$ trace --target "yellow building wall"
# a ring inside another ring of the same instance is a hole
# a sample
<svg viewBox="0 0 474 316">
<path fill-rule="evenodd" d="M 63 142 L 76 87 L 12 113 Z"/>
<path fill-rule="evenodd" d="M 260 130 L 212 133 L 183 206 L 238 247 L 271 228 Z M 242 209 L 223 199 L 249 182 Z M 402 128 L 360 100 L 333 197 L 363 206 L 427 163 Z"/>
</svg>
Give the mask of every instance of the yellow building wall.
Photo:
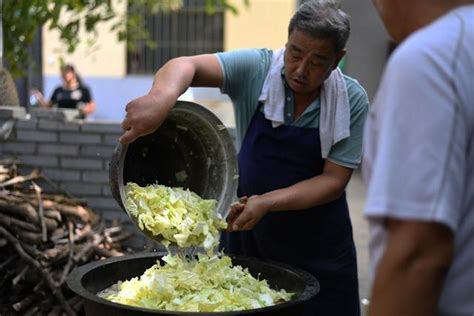
<svg viewBox="0 0 474 316">
<path fill-rule="evenodd" d="M 226 51 L 240 48 L 265 48 L 276 49 L 284 46 L 287 39 L 287 27 L 290 19 L 294 13 L 297 7 L 296 0 L 250 0 L 250 5 L 246 7 L 243 0 L 233 0 L 229 2 L 237 7 L 239 11 L 239 15 L 233 15 L 229 10 L 225 14 L 224 43 L 224 48 Z"/>
<path fill-rule="evenodd" d="M 226 10 L 224 21 L 224 50 L 228 50 L 251 47 L 276 49 L 284 46 L 287 38 L 287 25 L 296 8 L 296 0 L 250 0 L 250 6 L 244 6 L 244 0 L 229 0 L 240 12 L 236 15 Z M 73 64 L 80 75 L 89 77 L 94 76 L 121 77 L 126 76 L 126 43 L 118 41 L 116 33 L 110 32 L 110 23 L 105 23 L 98 26 L 95 46 L 91 48 L 88 44 L 88 37 L 84 34 L 80 34 L 81 42 L 73 54 L 67 54 L 65 47 L 59 40 L 58 32 L 49 30 L 47 26 L 43 26 L 43 67 L 44 75 L 59 75 L 60 58 L 62 57 L 64 62 Z M 121 13 L 126 11 L 126 1 L 120 0 L 114 0 L 116 6 Z"/>
<path fill-rule="evenodd" d="M 126 45 L 124 41 L 119 42 L 116 33 L 110 31 L 110 26 L 112 22 L 106 22 L 97 26 L 97 36 L 93 35 L 91 36 L 96 39 L 95 45 L 91 46 L 87 42 L 92 37 L 85 34 L 80 34 L 81 41 L 74 54 L 68 54 L 66 50 L 65 45 L 59 42 L 59 36 L 58 32 L 49 30 L 47 25 L 43 27 L 43 69 L 44 75 L 59 75 L 60 59 L 62 57 L 65 63 L 70 63 L 74 65 L 78 73 L 83 76 L 105 76 L 122 77 L 126 75 Z M 117 11 L 120 13 L 126 12 L 127 1 L 121 0 L 114 0 L 114 4 Z M 67 16 L 63 16 L 62 19 L 67 19 Z"/>
</svg>

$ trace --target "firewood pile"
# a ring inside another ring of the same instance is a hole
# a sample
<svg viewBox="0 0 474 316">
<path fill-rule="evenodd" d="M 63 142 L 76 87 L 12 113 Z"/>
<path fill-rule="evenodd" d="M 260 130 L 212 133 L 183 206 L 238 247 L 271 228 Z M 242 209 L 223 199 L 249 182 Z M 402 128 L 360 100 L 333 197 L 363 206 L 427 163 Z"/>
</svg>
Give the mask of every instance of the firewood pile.
<svg viewBox="0 0 474 316">
<path fill-rule="evenodd" d="M 107 257 L 123 255 L 120 243 L 129 237 L 130 233 L 121 228 L 117 223 L 106 225 L 84 202 L 61 193 L 53 194 L 45 194 L 39 184 L 45 180 L 37 170 L 26 176 L 17 175 L 16 164 L 0 164 L 0 315 L 74 315 L 80 313 L 82 306 L 82 300 L 68 289 L 65 280 L 74 267 L 92 261 Z"/>
</svg>

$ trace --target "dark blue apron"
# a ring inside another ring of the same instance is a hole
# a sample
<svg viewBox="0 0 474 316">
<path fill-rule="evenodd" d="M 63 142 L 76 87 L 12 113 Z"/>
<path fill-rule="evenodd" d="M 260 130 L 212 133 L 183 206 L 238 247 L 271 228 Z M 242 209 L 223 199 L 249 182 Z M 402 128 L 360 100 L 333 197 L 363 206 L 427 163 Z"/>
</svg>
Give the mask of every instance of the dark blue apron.
<svg viewBox="0 0 474 316">
<path fill-rule="evenodd" d="M 340 198 L 330 203 L 309 209 L 296 211 L 283 211 L 267 213 L 251 231 L 223 233 L 221 242 L 221 246 L 226 253 L 237 254 L 286 263 L 305 270 L 314 275 L 320 283 L 321 290 L 304 315 L 360 316 L 356 256 L 345 192 Z M 282 125 L 274 129 L 258 108 L 248 128 L 238 156 L 239 170 L 239 182 L 238 197 L 257 195 L 289 186 L 322 173 L 324 164 L 321 152 L 318 129 Z"/>
</svg>

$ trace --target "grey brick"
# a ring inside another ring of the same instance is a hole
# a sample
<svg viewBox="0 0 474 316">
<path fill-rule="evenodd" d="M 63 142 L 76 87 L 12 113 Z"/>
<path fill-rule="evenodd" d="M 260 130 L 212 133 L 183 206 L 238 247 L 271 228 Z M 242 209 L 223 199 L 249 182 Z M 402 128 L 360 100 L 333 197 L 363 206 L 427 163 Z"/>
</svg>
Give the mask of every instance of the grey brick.
<svg viewBox="0 0 474 316">
<path fill-rule="evenodd" d="M 29 155 L 21 155 L 17 158 L 19 158 L 21 164 L 40 167 L 57 167 L 58 165 L 58 157 L 52 156 Z"/>
<path fill-rule="evenodd" d="M 60 184 L 60 188 L 64 190 L 73 195 L 82 196 L 80 197 L 87 196 L 100 196 L 102 193 L 102 186 L 97 184 L 93 184 L 80 182 L 69 182 L 67 183 L 62 183 Z"/>
<path fill-rule="evenodd" d="M 117 145 L 119 142 L 119 137 L 123 134 L 105 134 L 107 135 L 103 135 L 103 143 L 107 145 Z"/>
<path fill-rule="evenodd" d="M 82 170 L 101 170 L 102 168 L 102 160 L 95 159 L 79 158 L 73 158 L 61 157 L 61 167 Z"/>
<path fill-rule="evenodd" d="M 46 118 L 63 121 L 69 121 L 73 120 L 79 116 L 79 110 L 73 109 L 61 109 L 55 108 L 51 109 L 37 108 L 32 108 L 30 112 L 31 116 L 37 118 Z"/>
<path fill-rule="evenodd" d="M 16 120 L 14 119 L 10 119 L 6 120 L 2 120 L 0 124 L 0 130 L 2 131 L 0 141 L 11 140 L 12 140 L 16 139 L 16 135 L 15 130 L 16 132 L 15 124 L 16 126 Z"/>
<path fill-rule="evenodd" d="M 16 122 L 16 128 L 19 129 L 36 129 L 37 127 L 37 123 L 38 123 L 37 119 L 31 118 L 29 119 L 21 119 Z"/>
<path fill-rule="evenodd" d="M 47 118 L 39 118 L 38 128 L 44 130 L 66 131 L 79 131 L 80 129 L 80 121 L 66 121 L 54 120 Z"/>
<path fill-rule="evenodd" d="M 120 208 L 117 203 L 113 198 L 109 197 L 99 197 L 87 196 L 83 196 L 83 198 L 87 201 L 89 206 L 94 209 L 115 209 L 119 210 Z"/>
<path fill-rule="evenodd" d="M 60 141 L 64 143 L 88 144 L 100 144 L 101 140 L 101 135 L 97 134 L 88 134 L 77 132 L 79 133 L 67 132 L 60 132 Z"/>
<path fill-rule="evenodd" d="M 7 143 L 2 143 L 2 152 L 5 153 L 7 152 L 14 153 L 31 154 L 35 152 L 36 148 L 36 143 L 28 142 L 5 142 Z"/>
<path fill-rule="evenodd" d="M 35 167 L 31 166 L 27 166 L 19 164 L 18 165 L 18 174 L 23 175 L 29 175 L 34 169 L 38 169 Z"/>
<path fill-rule="evenodd" d="M 16 133 L 17 140 L 33 141 L 40 142 L 55 142 L 59 139 L 57 133 L 51 132 L 46 132 L 27 130 L 17 130 Z"/>
<path fill-rule="evenodd" d="M 80 171 L 72 170 L 53 169 L 49 168 L 42 168 L 42 173 L 48 178 L 53 181 L 67 182 L 68 181 L 79 181 L 80 179 Z"/>
<path fill-rule="evenodd" d="M 106 170 L 104 171 L 109 172 L 110 168 L 110 160 L 106 160 L 104 161 L 103 170 Z"/>
<path fill-rule="evenodd" d="M 58 192 L 58 190 L 56 186 L 55 186 L 43 179 L 34 180 L 36 181 L 34 182 L 39 186 L 41 187 L 42 193 L 47 194 L 57 194 Z"/>
<path fill-rule="evenodd" d="M 82 131 L 87 132 L 92 132 L 111 133 L 121 133 L 124 131 L 121 127 L 120 123 L 114 122 L 106 122 L 94 121 L 93 123 L 91 122 L 84 122 L 82 126 Z"/>
<path fill-rule="evenodd" d="M 82 174 L 82 181 L 86 182 L 97 183 L 108 183 L 109 181 L 109 173 L 105 171 L 83 171 Z"/>
<path fill-rule="evenodd" d="M 131 222 L 131 220 L 127 214 L 117 206 L 114 208 L 96 208 L 95 210 L 101 213 L 102 217 L 107 221 L 108 220 L 110 221 L 117 220 L 122 223 L 126 223 Z M 141 232 L 137 232 L 136 236 L 140 237 L 145 235 Z"/>
<path fill-rule="evenodd" d="M 80 152 L 81 156 L 90 157 L 100 157 L 110 159 L 112 156 L 114 150 L 114 146 L 103 146 L 105 145 L 100 146 L 86 145 L 82 145 L 81 148 Z"/>
<path fill-rule="evenodd" d="M 17 118 L 22 118 L 26 117 L 26 112 L 24 107 L 18 106 L 13 106 L 3 105 L 1 106 L 0 107 L 0 118 L 4 119 Z"/>
<path fill-rule="evenodd" d="M 107 185 L 103 185 L 102 190 L 102 195 L 106 197 L 112 197 L 112 193 L 110 187 L 110 186 L 108 183 Z"/>
<path fill-rule="evenodd" d="M 79 152 L 79 145 L 73 145 L 51 144 L 39 144 L 38 147 L 38 151 L 41 155 L 41 153 L 66 156 L 71 155 L 77 156 Z"/>
</svg>

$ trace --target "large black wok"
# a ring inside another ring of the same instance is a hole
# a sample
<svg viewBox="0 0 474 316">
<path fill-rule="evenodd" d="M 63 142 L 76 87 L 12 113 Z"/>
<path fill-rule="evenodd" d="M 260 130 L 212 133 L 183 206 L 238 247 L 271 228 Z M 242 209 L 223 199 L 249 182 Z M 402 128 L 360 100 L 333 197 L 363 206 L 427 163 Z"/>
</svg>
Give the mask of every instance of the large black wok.
<svg viewBox="0 0 474 316">
<path fill-rule="evenodd" d="M 255 315 L 259 316 L 268 315 L 300 316 L 304 305 L 319 292 L 319 283 L 311 274 L 284 264 L 262 261 L 247 257 L 232 256 L 233 264 L 248 268 L 250 274 L 266 279 L 271 287 L 275 289 L 283 289 L 296 294 L 291 301 L 264 308 L 243 311 L 212 313 L 198 313 L 162 311 L 140 308 L 114 303 L 99 297 L 95 294 L 122 280 L 129 279 L 140 275 L 162 257 L 165 253 L 145 253 L 107 259 L 90 263 L 77 268 L 67 277 L 67 283 L 70 288 L 84 299 L 85 312 L 87 316 L 102 315 L 220 315 Z"/>
</svg>

